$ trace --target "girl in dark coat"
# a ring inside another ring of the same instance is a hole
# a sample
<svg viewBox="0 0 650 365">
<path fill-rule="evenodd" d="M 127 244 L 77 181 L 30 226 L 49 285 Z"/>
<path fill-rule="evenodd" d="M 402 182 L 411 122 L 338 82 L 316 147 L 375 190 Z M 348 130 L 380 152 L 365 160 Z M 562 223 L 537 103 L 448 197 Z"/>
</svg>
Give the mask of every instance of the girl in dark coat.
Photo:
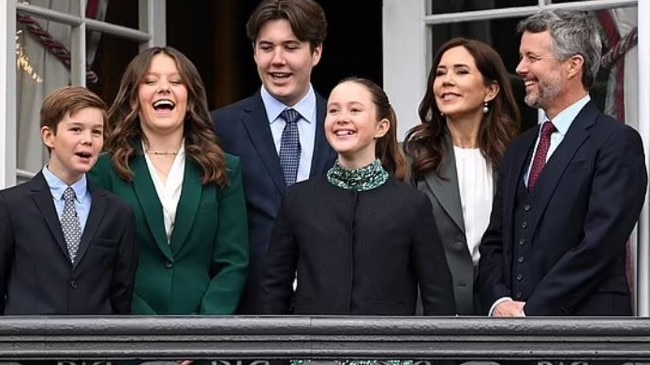
<svg viewBox="0 0 650 365">
<path fill-rule="evenodd" d="M 396 139 L 396 117 L 384 91 L 371 81 L 356 78 L 343 80 L 333 90 L 328 101 L 325 133 L 329 142 L 338 155 L 338 160 L 325 176 L 314 178 L 290 187 L 280 209 L 265 264 L 265 273 L 261 289 L 260 312 L 267 314 L 298 314 L 321 315 L 329 314 L 352 315 L 414 315 L 419 286 L 425 315 L 455 315 L 451 278 L 428 198 L 404 182 L 408 179 L 408 165 Z M 295 293 L 292 285 L 297 277 Z"/>
</svg>

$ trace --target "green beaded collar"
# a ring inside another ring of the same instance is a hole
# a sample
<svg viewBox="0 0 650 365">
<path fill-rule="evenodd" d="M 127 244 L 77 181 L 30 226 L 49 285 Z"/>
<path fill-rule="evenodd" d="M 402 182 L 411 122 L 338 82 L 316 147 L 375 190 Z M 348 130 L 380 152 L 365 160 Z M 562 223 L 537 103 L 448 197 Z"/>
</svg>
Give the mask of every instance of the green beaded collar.
<svg viewBox="0 0 650 365">
<path fill-rule="evenodd" d="M 374 189 L 382 185 L 388 180 L 389 174 L 383 167 L 379 159 L 376 159 L 374 162 L 364 167 L 357 169 L 347 169 L 341 166 L 337 160 L 335 164 L 327 173 L 327 180 L 333 185 L 347 190 L 362 191 L 366 191 Z"/>
</svg>

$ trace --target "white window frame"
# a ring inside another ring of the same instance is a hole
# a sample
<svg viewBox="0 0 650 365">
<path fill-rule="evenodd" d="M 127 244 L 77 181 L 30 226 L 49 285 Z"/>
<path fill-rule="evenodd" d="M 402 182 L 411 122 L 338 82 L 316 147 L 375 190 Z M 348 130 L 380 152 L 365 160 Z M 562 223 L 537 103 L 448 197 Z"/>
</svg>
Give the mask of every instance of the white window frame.
<svg viewBox="0 0 650 365">
<path fill-rule="evenodd" d="M 24 3 L 17 0 L 0 0 L 0 24 L 6 24 L 0 27 L 0 49 L 8 50 L 0 57 L 0 142 L 4 151 L 0 155 L 0 189 L 16 185 L 17 177 L 30 178 L 35 172 L 17 169 L 16 142 L 17 118 L 16 91 L 16 33 L 17 29 L 16 18 L 17 13 L 66 24 L 72 26 L 71 39 L 71 81 L 73 85 L 86 86 L 86 31 L 91 30 L 113 35 L 140 43 L 140 50 L 153 46 L 164 46 L 166 42 L 166 0 L 139 0 L 139 30 L 85 17 L 86 0 L 75 0 L 79 2 L 80 15 L 74 15 Z"/>
<path fill-rule="evenodd" d="M 418 108 L 426 83 L 433 53 L 431 39 L 432 25 L 459 22 L 528 16 L 542 9 L 566 9 L 597 10 L 636 6 L 638 15 L 638 72 L 639 78 L 638 101 L 639 132 L 641 135 L 646 153 L 646 166 L 650 171 L 650 103 L 640 101 L 650 99 L 650 30 L 650 24 L 643 19 L 643 14 L 650 14 L 650 1 L 622 0 L 600 0 L 554 4 L 547 0 L 538 0 L 538 6 L 529 6 L 427 15 L 431 0 L 383 0 L 383 71 L 384 87 L 399 118 L 398 135 L 403 139 L 408 130 L 419 123 Z M 639 316 L 650 317 L 650 215 L 648 209 L 650 199 L 646 193 L 644 206 L 639 219 L 638 232 L 636 295 L 637 299 L 636 308 Z"/>
</svg>

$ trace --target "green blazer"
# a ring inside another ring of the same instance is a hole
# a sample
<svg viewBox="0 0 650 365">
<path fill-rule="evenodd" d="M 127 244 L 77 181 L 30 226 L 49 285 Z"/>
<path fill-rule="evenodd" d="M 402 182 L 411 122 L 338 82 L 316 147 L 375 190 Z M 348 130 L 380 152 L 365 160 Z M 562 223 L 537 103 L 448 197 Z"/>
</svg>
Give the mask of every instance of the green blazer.
<svg viewBox="0 0 650 365">
<path fill-rule="evenodd" d="M 139 152 L 130 162 L 130 167 L 135 175 L 131 183 L 120 178 L 113 167 L 108 154 L 103 154 L 89 175 L 94 183 L 118 195 L 132 205 L 136 220 L 136 231 L 139 247 L 139 259 L 132 308 L 134 314 L 149 315 L 206 314 L 233 314 L 245 285 L 248 265 L 248 243 L 246 210 L 239 158 L 226 154 L 229 184 L 226 188 L 220 188 L 215 184 L 201 185 L 201 168 L 191 159 L 187 159 L 183 184 L 170 243 L 168 245 L 164 227 L 162 207 L 149 172 L 144 156 Z"/>
</svg>

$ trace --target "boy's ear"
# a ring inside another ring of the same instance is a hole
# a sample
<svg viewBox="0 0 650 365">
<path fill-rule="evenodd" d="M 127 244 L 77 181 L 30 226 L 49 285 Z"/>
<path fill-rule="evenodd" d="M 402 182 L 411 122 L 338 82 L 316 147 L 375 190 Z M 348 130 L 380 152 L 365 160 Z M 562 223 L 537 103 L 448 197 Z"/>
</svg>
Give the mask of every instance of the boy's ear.
<svg viewBox="0 0 650 365">
<path fill-rule="evenodd" d="M 55 132 L 49 127 L 44 125 L 41 129 L 41 135 L 43 143 L 49 148 L 53 148 L 54 143 L 53 138 L 55 136 Z"/>
</svg>

